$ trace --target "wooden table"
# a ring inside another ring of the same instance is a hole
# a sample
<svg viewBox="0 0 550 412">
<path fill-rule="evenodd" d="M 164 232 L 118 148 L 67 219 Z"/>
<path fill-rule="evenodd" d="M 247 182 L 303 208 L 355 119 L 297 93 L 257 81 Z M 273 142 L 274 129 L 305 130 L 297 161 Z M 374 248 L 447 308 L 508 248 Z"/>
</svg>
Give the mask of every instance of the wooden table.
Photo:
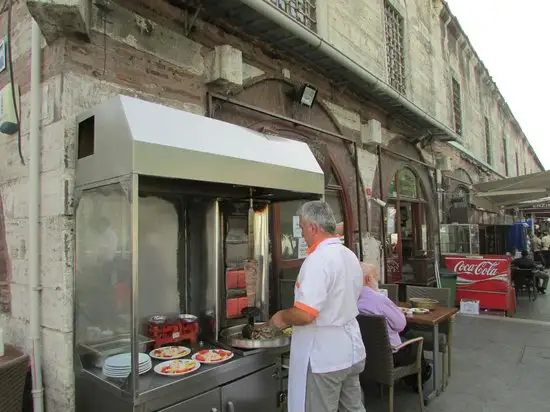
<svg viewBox="0 0 550 412">
<path fill-rule="evenodd" d="M 439 306 L 436 306 L 435 309 L 425 314 L 415 314 L 411 316 L 406 316 L 407 324 L 416 325 L 431 326 L 432 328 L 434 349 L 433 354 L 432 391 L 427 395 L 426 404 L 435 398 L 440 392 L 440 387 L 438 387 L 438 379 L 439 371 L 441 370 L 439 348 L 439 325 L 443 322 L 450 320 L 458 311 L 458 309 Z M 399 302 L 398 306 L 407 308 L 411 306 L 407 303 Z"/>
</svg>

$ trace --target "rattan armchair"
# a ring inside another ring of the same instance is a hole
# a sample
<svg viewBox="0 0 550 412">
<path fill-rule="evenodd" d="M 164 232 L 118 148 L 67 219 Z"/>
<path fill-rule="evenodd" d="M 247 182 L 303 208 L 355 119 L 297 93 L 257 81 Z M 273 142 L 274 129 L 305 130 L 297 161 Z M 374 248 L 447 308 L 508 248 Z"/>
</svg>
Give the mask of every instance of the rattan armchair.
<svg viewBox="0 0 550 412">
<path fill-rule="evenodd" d="M 421 411 L 424 411 L 424 403 L 422 386 L 421 365 L 421 360 L 423 348 L 423 339 L 421 337 L 404 342 L 399 347 L 393 348 L 393 350 L 399 350 L 410 345 L 416 345 L 417 351 L 415 364 L 406 366 L 394 367 L 393 358 L 392 348 L 390 342 L 385 318 L 383 316 L 367 315 L 358 315 L 358 320 L 367 355 L 365 368 L 361 375 L 361 381 L 368 380 L 381 384 L 389 386 L 389 412 L 394 412 L 394 386 L 397 381 L 407 376 L 417 375 L 419 400 L 421 407 Z"/>
<path fill-rule="evenodd" d="M 23 397 L 25 385 L 29 364 L 29 356 L 25 355 L 8 345 L 6 345 L 6 352 L 4 357 L 0 358 L 0 412 L 21 412 L 23 407 Z M 1 360 L 5 358 L 8 360 Z"/>
<path fill-rule="evenodd" d="M 399 302 L 398 301 L 398 285 L 396 284 L 380 284 L 379 287 L 380 289 L 384 289 L 388 291 L 388 298 L 394 302 L 395 303 Z"/>
<path fill-rule="evenodd" d="M 454 315 L 450 320 L 439 325 L 439 352 L 443 355 L 442 369 L 441 373 L 443 386 L 444 389 L 448 383 L 448 379 L 451 375 L 451 367 L 453 334 L 455 319 Z M 450 289 L 446 288 L 407 286 L 406 291 L 407 299 L 414 298 L 428 298 L 438 300 L 441 306 L 448 307 L 452 307 Z M 411 327 L 411 334 L 416 337 L 424 337 L 424 350 L 433 352 L 434 347 L 432 327 L 428 326 L 415 325 Z M 436 353 L 432 356 L 438 356 Z"/>
</svg>

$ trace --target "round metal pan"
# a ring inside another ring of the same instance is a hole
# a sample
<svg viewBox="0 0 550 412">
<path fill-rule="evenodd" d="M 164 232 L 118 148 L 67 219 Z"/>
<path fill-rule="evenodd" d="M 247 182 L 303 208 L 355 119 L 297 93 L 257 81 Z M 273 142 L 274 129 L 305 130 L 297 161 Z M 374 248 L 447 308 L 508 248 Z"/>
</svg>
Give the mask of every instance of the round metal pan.
<svg viewBox="0 0 550 412">
<path fill-rule="evenodd" d="M 283 335 L 274 339 L 259 340 L 243 338 L 241 332 L 244 326 L 244 324 L 225 329 L 220 332 L 220 338 L 227 344 L 235 348 L 248 349 L 278 348 L 290 345 L 290 338 Z M 265 323 L 255 323 L 255 326 L 260 326 Z"/>
</svg>

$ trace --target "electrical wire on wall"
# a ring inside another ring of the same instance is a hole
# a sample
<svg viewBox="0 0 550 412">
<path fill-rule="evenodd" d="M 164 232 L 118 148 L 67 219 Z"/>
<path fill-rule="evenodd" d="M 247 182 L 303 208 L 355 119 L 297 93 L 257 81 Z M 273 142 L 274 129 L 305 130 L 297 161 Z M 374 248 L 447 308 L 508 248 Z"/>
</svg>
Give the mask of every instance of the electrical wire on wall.
<svg viewBox="0 0 550 412">
<path fill-rule="evenodd" d="M 16 96 L 16 90 L 15 86 L 13 65 L 12 52 L 12 39 L 11 35 L 12 29 L 12 20 L 13 0 L 7 0 L 7 9 L 8 13 L 7 18 L 7 31 L 5 48 L 6 52 L 6 65 L 9 73 L 9 77 L 12 91 L 12 97 L 14 108 L 17 128 L 18 150 L 21 162 L 24 166 L 25 164 L 22 148 L 21 127 L 19 113 L 18 96 Z M 4 11 L 6 6 L 6 1 L 1 10 Z"/>
</svg>

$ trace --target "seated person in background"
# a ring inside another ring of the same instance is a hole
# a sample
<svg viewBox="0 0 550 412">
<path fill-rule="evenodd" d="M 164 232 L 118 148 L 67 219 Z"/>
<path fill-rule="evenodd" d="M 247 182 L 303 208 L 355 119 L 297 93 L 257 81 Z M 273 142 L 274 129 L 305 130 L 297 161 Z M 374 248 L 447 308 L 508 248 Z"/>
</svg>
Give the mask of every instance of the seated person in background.
<svg viewBox="0 0 550 412">
<path fill-rule="evenodd" d="M 390 344 L 393 348 L 399 346 L 402 342 L 402 338 L 406 333 L 406 328 L 407 324 L 405 315 L 400 310 L 394 302 L 384 295 L 380 293 L 378 286 L 379 280 L 378 272 L 375 266 L 369 263 L 361 262 L 364 279 L 364 286 L 361 292 L 358 302 L 358 309 L 361 315 L 376 315 L 383 316 L 386 320 Z M 398 351 L 393 351 L 394 366 L 400 366 L 410 365 L 416 361 L 416 350 L 415 345 L 405 346 L 405 347 Z M 431 376 L 431 365 L 429 365 L 422 354 L 422 383 L 426 382 Z M 406 384 L 416 387 L 416 377 L 410 376 L 403 379 Z"/>
<path fill-rule="evenodd" d="M 537 279 L 537 288 L 540 293 L 544 294 L 549 282 L 549 275 L 543 271 L 537 269 L 535 262 L 529 257 L 529 253 L 526 249 L 521 252 L 521 257 L 513 260 L 512 262 L 512 266 L 519 269 L 532 270 L 534 275 Z"/>
<path fill-rule="evenodd" d="M 526 249 L 521 252 L 521 257 L 513 260 L 512 263 L 513 266 L 519 269 L 535 269 L 536 266 L 534 261 L 529 257 L 529 253 Z"/>
<path fill-rule="evenodd" d="M 344 234 L 344 223 L 342 222 L 338 222 L 336 226 L 336 235 L 341 236 L 345 235 Z"/>
</svg>

